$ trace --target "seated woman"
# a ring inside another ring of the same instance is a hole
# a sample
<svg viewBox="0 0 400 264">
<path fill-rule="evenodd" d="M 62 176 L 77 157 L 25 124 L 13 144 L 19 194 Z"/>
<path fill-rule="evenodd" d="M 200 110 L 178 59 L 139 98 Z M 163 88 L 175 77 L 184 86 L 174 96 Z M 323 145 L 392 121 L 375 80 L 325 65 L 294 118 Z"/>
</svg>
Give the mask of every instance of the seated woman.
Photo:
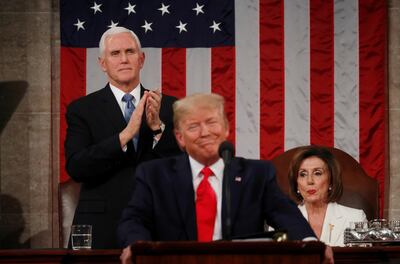
<svg viewBox="0 0 400 264">
<path fill-rule="evenodd" d="M 291 195 L 300 203 L 298 207 L 311 226 L 318 238 L 327 245 L 334 246 L 344 246 L 344 232 L 345 228 L 350 227 L 350 222 L 363 221 L 367 221 L 364 211 L 344 206 L 337 203 L 342 194 L 343 189 L 341 177 L 341 171 L 339 163 L 328 149 L 318 146 L 307 146 L 301 149 L 295 155 L 289 167 L 289 182 Z"/>
</svg>

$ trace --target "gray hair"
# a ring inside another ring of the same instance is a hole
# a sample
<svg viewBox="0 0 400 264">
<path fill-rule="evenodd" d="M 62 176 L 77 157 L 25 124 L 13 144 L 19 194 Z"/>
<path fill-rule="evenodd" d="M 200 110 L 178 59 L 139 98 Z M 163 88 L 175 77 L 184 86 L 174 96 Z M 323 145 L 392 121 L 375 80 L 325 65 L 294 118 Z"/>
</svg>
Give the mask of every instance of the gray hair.
<svg viewBox="0 0 400 264">
<path fill-rule="evenodd" d="M 141 44 L 139 39 L 136 34 L 132 31 L 124 27 L 113 27 L 104 32 L 99 42 L 99 57 L 103 57 L 105 49 L 105 42 L 108 37 L 121 33 L 130 33 L 136 42 L 140 52 L 141 50 Z"/>
<path fill-rule="evenodd" d="M 227 117 L 224 108 L 225 101 L 223 96 L 213 93 L 208 94 L 202 93 L 197 93 L 192 95 L 187 96 L 174 102 L 173 107 L 173 121 L 175 129 L 179 129 L 179 123 L 186 115 L 195 111 L 200 108 L 211 109 L 217 109 L 222 117 L 227 128 L 229 126 Z"/>
</svg>

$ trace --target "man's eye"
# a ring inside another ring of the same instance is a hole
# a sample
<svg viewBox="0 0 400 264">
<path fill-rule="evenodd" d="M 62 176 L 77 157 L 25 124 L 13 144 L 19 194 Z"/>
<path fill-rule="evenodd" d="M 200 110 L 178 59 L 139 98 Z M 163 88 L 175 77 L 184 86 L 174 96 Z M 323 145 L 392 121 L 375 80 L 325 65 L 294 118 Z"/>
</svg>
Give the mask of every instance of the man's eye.
<svg viewBox="0 0 400 264">
<path fill-rule="evenodd" d="M 189 131 L 193 131 L 197 129 L 199 126 L 196 124 L 192 124 L 194 125 L 189 125 L 188 128 Z"/>
</svg>

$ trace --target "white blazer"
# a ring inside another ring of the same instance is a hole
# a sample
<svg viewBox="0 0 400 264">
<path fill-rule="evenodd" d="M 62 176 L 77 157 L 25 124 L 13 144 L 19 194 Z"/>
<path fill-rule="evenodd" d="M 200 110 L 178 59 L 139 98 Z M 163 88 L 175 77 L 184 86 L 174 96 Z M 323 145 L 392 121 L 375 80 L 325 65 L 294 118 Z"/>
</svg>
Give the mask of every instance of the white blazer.
<svg viewBox="0 0 400 264">
<path fill-rule="evenodd" d="M 366 215 L 363 210 L 347 207 L 339 204 L 335 203 L 328 203 L 327 211 L 326 212 L 321 235 L 320 240 L 321 241 L 330 246 L 344 246 L 344 234 L 345 228 L 350 227 L 350 222 L 363 221 L 367 221 Z M 302 204 L 298 206 L 300 210 L 304 217 L 308 220 L 308 216 L 305 205 Z"/>
</svg>

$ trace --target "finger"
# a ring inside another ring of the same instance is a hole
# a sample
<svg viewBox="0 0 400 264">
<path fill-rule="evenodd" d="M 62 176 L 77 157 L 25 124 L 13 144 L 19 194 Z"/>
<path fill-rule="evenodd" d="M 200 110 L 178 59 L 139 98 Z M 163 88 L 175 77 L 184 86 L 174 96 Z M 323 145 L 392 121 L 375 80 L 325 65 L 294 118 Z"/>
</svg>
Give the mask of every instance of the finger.
<svg viewBox="0 0 400 264">
<path fill-rule="evenodd" d="M 148 93 L 147 95 L 146 91 L 140 100 L 137 106 L 136 105 L 136 109 L 144 109 L 144 107 L 148 99 Z"/>
<path fill-rule="evenodd" d="M 161 96 L 161 88 L 157 88 L 157 89 L 151 91 L 154 93 L 158 95 L 159 96 Z"/>
<path fill-rule="evenodd" d="M 148 104 L 146 108 L 146 112 L 152 113 L 154 116 L 159 114 L 159 107 L 155 106 L 151 104 Z"/>
<path fill-rule="evenodd" d="M 160 90 L 156 90 L 154 91 L 150 91 L 149 93 L 151 97 L 151 98 L 158 102 L 162 101 L 161 100 L 161 95 Z"/>
<path fill-rule="evenodd" d="M 158 108 L 159 108 L 160 103 L 149 96 L 149 98 L 147 100 L 147 105 L 150 106 L 151 106 L 157 109 Z"/>
<path fill-rule="evenodd" d="M 154 116 L 153 113 L 152 114 L 149 110 L 148 112 L 147 110 L 146 115 L 147 120 L 152 120 Z"/>
<path fill-rule="evenodd" d="M 144 95 L 139 102 L 136 107 L 130 119 L 130 123 L 132 122 L 140 124 L 141 120 L 145 107 L 146 99 L 146 95 Z"/>
<path fill-rule="evenodd" d="M 149 96 L 147 100 L 152 104 L 157 107 L 161 104 L 161 97 L 160 95 L 155 93 L 156 92 L 152 92 L 148 94 L 150 95 Z"/>
<path fill-rule="evenodd" d="M 154 91 L 159 95 L 160 100 L 161 102 L 162 97 L 161 88 L 159 88 Z"/>
</svg>

